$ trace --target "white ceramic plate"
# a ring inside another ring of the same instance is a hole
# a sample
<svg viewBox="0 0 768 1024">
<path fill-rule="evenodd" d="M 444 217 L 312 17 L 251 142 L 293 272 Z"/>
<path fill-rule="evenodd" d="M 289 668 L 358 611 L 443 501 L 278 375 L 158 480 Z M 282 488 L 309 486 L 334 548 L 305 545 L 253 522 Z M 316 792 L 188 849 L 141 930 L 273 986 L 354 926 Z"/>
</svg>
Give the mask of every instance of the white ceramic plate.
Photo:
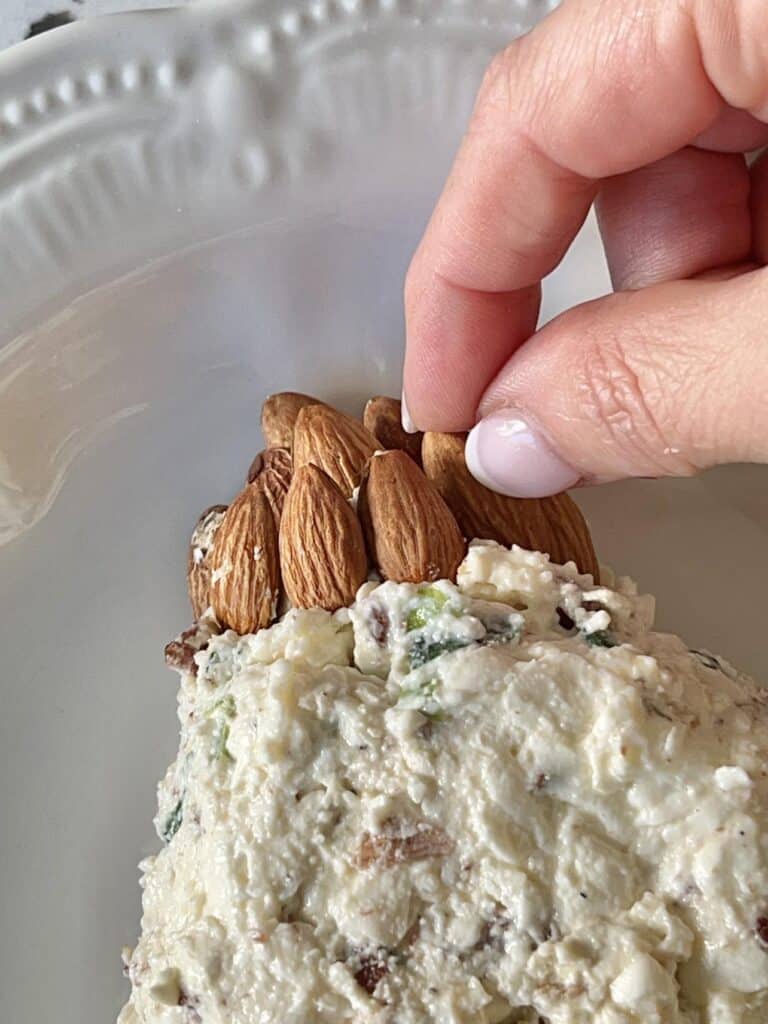
<svg viewBox="0 0 768 1024">
<path fill-rule="evenodd" d="M 528 27 L 549 5 L 531 0 L 299 0 L 295 4 L 217 2 L 176 11 L 126 16 L 73 26 L 12 50 L 0 60 L 0 534 L 0 627 L 2 699 L 0 718 L 0 984 L 3 1018 L 18 1024 L 101 1024 L 112 1019 L 125 995 L 118 950 L 137 936 L 139 913 L 136 862 L 157 845 L 151 830 L 155 785 L 175 749 L 175 679 L 162 665 L 162 647 L 189 619 L 183 584 L 186 539 L 198 509 L 233 495 L 259 442 L 258 409 L 266 392 L 287 386 L 312 391 L 354 409 L 365 394 L 398 392 L 402 341 L 401 278 L 465 121 L 484 64 L 505 39 Z M 758 674 L 768 674 L 759 611 L 765 599 L 766 473 L 736 468 L 693 481 L 625 485 L 582 494 L 602 557 L 660 595 L 660 621 Z M 546 290 L 545 315 L 608 288 L 599 245 L 591 223 Z"/>
</svg>

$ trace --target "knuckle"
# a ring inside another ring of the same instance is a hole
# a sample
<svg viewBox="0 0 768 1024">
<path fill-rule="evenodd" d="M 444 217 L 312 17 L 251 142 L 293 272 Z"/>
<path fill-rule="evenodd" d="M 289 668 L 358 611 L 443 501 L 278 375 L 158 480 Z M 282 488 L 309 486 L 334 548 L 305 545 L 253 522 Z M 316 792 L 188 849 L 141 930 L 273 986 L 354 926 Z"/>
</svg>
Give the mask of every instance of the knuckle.
<svg viewBox="0 0 768 1024">
<path fill-rule="evenodd" d="M 512 65 L 512 45 L 494 55 L 485 72 L 480 87 L 470 123 L 470 132 L 484 129 L 490 121 L 495 121 L 500 113 L 505 114 L 510 110 L 512 103 L 511 69 Z"/>
<path fill-rule="evenodd" d="M 485 72 L 480 89 L 480 96 L 493 97 L 501 90 L 505 94 L 509 83 L 509 79 L 512 47 L 508 46 L 495 54 L 491 60 Z"/>
<path fill-rule="evenodd" d="M 642 462 L 652 472 L 656 470 L 686 475 L 695 470 L 680 456 L 681 442 L 679 424 L 685 417 L 679 406 L 679 396 L 686 391 L 687 359 L 671 358 L 650 325 L 639 318 L 629 327 L 627 317 L 621 317 L 621 325 L 612 331 L 601 316 L 599 322 L 583 325 L 582 332 L 585 342 L 577 371 L 577 387 L 585 414 L 592 420 L 600 423 L 607 443 L 612 449 L 635 463 Z"/>
<path fill-rule="evenodd" d="M 768 100 L 768 82 L 764 73 L 768 52 L 768 42 L 765 31 L 765 4 L 760 0 L 687 0 L 685 7 L 692 18 L 703 62 L 717 90 L 731 106 L 747 110 L 762 110 Z"/>
<path fill-rule="evenodd" d="M 427 285 L 429 278 L 422 269 L 420 255 L 416 253 L 406 273 L 403 288 L 403 297 L 404 307 L 407 319 L 412 321 L 417 317 Z"/>
<path fill-rule="evenodd" d="M 408 311 L 415 305 L 417 288 L 416 281 L 416 272 L 412 261 L 406 273 L 403 285 L 403 296 L 405 309 Z"/>
</svg>

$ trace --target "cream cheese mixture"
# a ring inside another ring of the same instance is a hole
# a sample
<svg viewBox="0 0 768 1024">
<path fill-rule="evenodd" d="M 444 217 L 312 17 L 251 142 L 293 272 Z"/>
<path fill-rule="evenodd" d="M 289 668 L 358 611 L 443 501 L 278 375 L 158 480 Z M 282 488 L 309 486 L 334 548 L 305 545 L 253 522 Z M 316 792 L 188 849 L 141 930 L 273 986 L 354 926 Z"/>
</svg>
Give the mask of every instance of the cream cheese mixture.
<svg viewBox="0 0 768 1024">
<path fill-rule="evenodd" d="M 179 700 L 181 748 L 159 789 L 158 831 L 167 845 L 143 863 L 144 911 L 140 943 L 123 954 L 133 991 L 118 1024 L 491 1024 L 516 1021 L 581 1024 L 766 1024 L 768 1008 L 768 693 L 709 653 L 690 651 L 679 638 L 651 632 L 653 603 L 626 580 L 602 587 L 537 553 L 474 541 L 454 584 L 366 583 L 351 608 L 335 613 L 292 610 L 275 626 L 250 636 L 201 634 L 191 671 L 183 672 Z"/>
</svg>

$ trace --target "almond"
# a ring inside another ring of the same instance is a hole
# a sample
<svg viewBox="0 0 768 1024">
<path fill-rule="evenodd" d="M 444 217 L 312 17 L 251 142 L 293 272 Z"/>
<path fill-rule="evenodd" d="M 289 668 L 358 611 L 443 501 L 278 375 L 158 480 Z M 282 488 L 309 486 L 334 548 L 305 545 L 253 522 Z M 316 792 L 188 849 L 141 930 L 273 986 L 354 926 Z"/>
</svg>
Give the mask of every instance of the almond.
<svg viewBox="0 0 768 1024">
<path fill-rule="evenodd" d="M 317 607 L 332 611 L 350 604 L 354 601 L 357 590 L 367 577 L 367 559 L 361 526 L 352 508 L 332 479 L 316 465 L 308 464 L 296 469 L 286 500 L 281 523 L 279 544 L 282 575 L 286 593 L 294 606 L 305 608 Z"/>
<path fill-rule="evenodd" d="M 187 577 L 188 591 L 195 618 L 200 618 L 210 604 L 209 592 L 210 582 L 210 568 L 208 562 L 209 554 L 217 531 L 227 510 L 227 505 L 214 505 L 205 510 L 199 518 L 190 540 L 187 565 Z"/>
<path fill-rule="evenodd" d="M 211 573 L 210 595 L 214 613 L 220 624 L 242 635 L 255 632 L 269 625 L 274 616 L 279 594 L 279 566 L 277 526 L 267 498 L 256 483 L 246 486 L 229 508 L 217 532 L 209 558 Z"/>
<path fill-rule="evenodd" d="M 317 404 L 321 404 L 318 399 L 305 394 L 294 392 L 281 392 L 268 396 L 262 407 L 261 420 L 262 430 L 266 443 L 270 447 L 291 448 L 295 421 L 300 410 L 306 406 Z"/>
<path fill-rule="evenodd" d="M 424 470 L 453 512 L 465 537 L 494 540 L 506 546 L 516 544 L 524 548 L 544 551 L 558 564 L 573 560 L 581 572 L 591 574 L 598 583 L 599 569 L 588 527 L 577 505 L 566 493 L 542 499 L 519 499 L 501 495 L 486 488 L 471 475 L 466 465 L 464 454 L 465 435 L 427 432 L 424 436 L 422 451 Z"/>
<path fill-rule="evenodd" d="M 362 424 L 379 440 L 381 448 L 403 450 L 421 467 L 422 433 L 409 434 L 404 430 L 401 420 L 401 402 L 390 397 L 378 396 L 369 400 L 365 407 Z"/>
<path fill-rule="evenodd" d="M 380 446 L 376 438 L 358 422 L 350 417 L 325 405 L 314 405 L 301 408 L 296 420 L 293 442 L 294 470 L 312 463 L 323 470 L 337 485 L 345 497 L 350 497 L 360 484 L 365 466 L 368 460 Z"/>
<path fill-rule="evenodd" d="M 454 516 L 437 490 L 410 458 L 403 451 L 390 451 L 372 457 L 360 495 L 359 509 L 372 555 L 385 578 L 401 582 L 416 582 L 443 578 L 454 579 L 458 566 L 465 554 L 466 546 Z"/>
<path fill-rule="evenodd" d="M 248 478 L 248 483 L 256 483 L 266 496 L 274 515 L 276 524 L 279 524 L 285 499 L 292 478 L 292 458 L 290 452 L 283 448 L 269 448 L 255 457 L 249 469 Z"/>
</svg>

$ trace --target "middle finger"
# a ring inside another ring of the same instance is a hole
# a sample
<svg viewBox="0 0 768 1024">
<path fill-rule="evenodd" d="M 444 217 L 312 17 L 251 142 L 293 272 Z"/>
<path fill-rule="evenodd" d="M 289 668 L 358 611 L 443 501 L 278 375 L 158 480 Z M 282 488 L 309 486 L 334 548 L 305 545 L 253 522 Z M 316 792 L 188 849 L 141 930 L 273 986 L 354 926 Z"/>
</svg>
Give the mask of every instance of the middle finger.
<svg viewBox="0 0 768 1024">
<path fill-rule="evenodd" d="M 694 148 L 685 148 L 663 159 L 637 170 L 610 179 L 604 183 L 597 201 L 598 218 L 615 291 L 633 289 L 672 280 L 691 277 L 718 267 L 748 259 L 751 251 L 750 182 L 749 173 L 744 155 L 702 151 Z"/>
</svg>

